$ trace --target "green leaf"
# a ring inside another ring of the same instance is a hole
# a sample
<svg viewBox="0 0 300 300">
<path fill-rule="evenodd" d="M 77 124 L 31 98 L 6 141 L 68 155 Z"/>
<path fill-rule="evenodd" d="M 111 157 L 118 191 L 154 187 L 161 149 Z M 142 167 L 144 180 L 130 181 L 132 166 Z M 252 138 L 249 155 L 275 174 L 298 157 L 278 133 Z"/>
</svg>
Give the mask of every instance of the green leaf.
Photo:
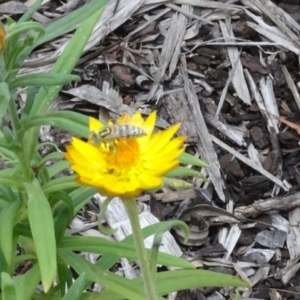
<svg viewBox="0 0 300 300">
<path fill-rule="evenodd" d="M 58 266 L 58 270 L 57 274 L 58 274 L 57 278 L 59 283 L 61 284 L 60 287 L 60 293 L 61 295 L 65 295 L 67 290 L 72 286 L 73 282 L 73 277 L 72 270 L 70 270 L 69 266 L 63 263 L 59 263 Z"/>
<path fill-rule="evenodd" d="M 29 117 L 25 120 L 22 123 L 23 130 L 26 131 L 31 128 L 37 126 L 39 127 L 45 125 L 49 125 L 63 129 L 68 131 L 72 133 L 86 138 L 89 136 L 88 121 L 88 117 L 81 114 L 69 111 L 60 111 L 56 112 L 53 112 L 42 115 L 37 115 L 33 117 Z"/>
<path fill-rule="evenodd" d="M 62 299 L 63 300 L 80 300 L 82 294 L 85 288 L 85 285 L 86 277 L 85 273 L 82 273 L 76 280 L 68 291 Z"/>
<path fill-rule="evenodd" d="M 36 0 L 34 4 L 31 6 L 29 8 L 21 17 L 18 21 L 18 23 L 22 23 L 30 20 L 33 15 L 39 8 L 40 7 L 43 0 Z"/>
<path fill-rule="evenodd" d="M 75 10 L 64 17 L 57 20 L 53 22 L 45 28 L 46 32 L 44 37 L 39 41 L 37 45 L 44 43 L 64 34 L 72 30 L 80 23 L 88 18 L 94 13 L 99 10 L 103 10 L 105 6 L 110 0 L 93 0 L 80 8 Z"/>
<path fill-rule="evenodd" d="M 62 85 L 70 82 L 71 81 L 79 81 L 80 77 L 76 75 L 69 74 L 47 73 L 38 73 L 36 74 L 32 74 L 21 76 L 17 78 L 10 83 L 10 89 L 12 90 L 18 88 L 16 87 L 38 86 L 51 86 Z"/>
<path fill-rule="evenodd" d="M 203 270 L 177 270 L 175 271 L 169 271 L 161 272 L 157 273 L 157 289 L 160 295 L 165 295 L 177 291 L 190 289 L 194 288 L 213 287 L 243 287 L 252 288 L 248 283 L 237 277 L 225 274 Z M 105 290 L 99 293 L 86 293 L 82 296 L 81 300 L 124 300 L 120 296 L 115 293 L 115 291 L 109 290 Z M 143 284 L 142 283 L 141 277 L 131 280 L 137 285 Z"/>
<path fill-rule="evenodd" d="M 73 203 L 74 211 L 74 215 L 76 215 L 79 210 L 86 204 L 91 200 L 91 198 L 99 191 L 95 188 L 85 187 L 83 186 L 73 191 L 69 194 L 72 199 Z"/>
<path fill-rule="evenodd" d="M 0 120 L 2 120 L 2 117 L 6 114 L 7 110 L 10 100 L 10 93 L 9 88 L 6 82 L 0 82 Z"/>
<path fill-rule="evenodd" d="M 71 73 L 81 55 L 88 40 L 92 33 L 93 29 L 104 9 L 104 7 L 95 11 L 96 3 L 101 3 L 101 1 L 97 0 L 92 2 L 93 4 L 93 12 L 89 14 L 88 19 L 81 24 L 73 35 L 71 39 L 68 43 L 62 54 L 58 59 L 50 72 L 57 73 L 62 73 L 67 74 Z M 37 94 L 32 108 L 30 112 L 31 116 L 41 114 L 39 115 L 44 115 L 57 96 L 62 87 L 61 85 L 51 87 L 42 87 Z M 26 131 L 25 136 L 26 143 L 24 146 L 24 150 L 26 157 L 32 157 L 34 152 L 39 134 L 38 128 L 37 128 Z M 66 22 L 65 18 L 63 22 Z"/>
<path fill-rule="evenodd" d="M 13 280 L 9 275 L 8 273 L 2 272 L 1 275 L 1 279 L 2 283 L 1 288 L 2 296 L 2 300 L 16 300 L 16 292 Z"/>
<path fill-rule="evenodd" d="M 175 271 L 170 271 L 162 272 L 157 274 L 158 289 L 161 294 L 167 294 L 172 291 L 176 291 L 188 289 L 192 288 L 213 287 L 224 287 L 228 286 L 239 287 L 246 287 L 250 288 L 249 284 L 241 279 L 235 276 L 204 270 L 177 270 Z"/>
<path fill-rule="evenodd" d="M 1 248 L 0 249 L 0 275 L 2 272 L 6 272 L 8 270 L 8 266 L 7 264 Z M 1 279 L 0 281 L 1 283 Z"/>
<path fill-rule="evenodd" d="M 38 87 L 32 86 L 30 86 L 29 88 L 28 86 L 26 98 L 25 105 L 21 114 L 21 120 L 23 120 L 27 118 L 33 105 L 35 96 L 38 90 Z"/>
<path fill-rule="evenodd" d="M 9 203 L 5 206 L 2 209 L 0 213 L 0 242 L 2 250 L 6 260 L 7 264 L 10 266 L 13 253 L 13 244 L 14 246 L 13 239 L 13 229 L 15 221 L 15 216 L 18 209 L 20 205 L 20 201 L 14 201 L 10 203 Z"/>
<path fill-rule="evenodd" d="M 189 228 L 187 224 L 182 221 L 178 220 L 171 220 L 173 221 L 164 222 L 160 222 L 160 224 L 159 228 L 156 233 L 155 233 L 151 250 L 150 266 L 153 278 L 154 277 L 156 277 L 157 271 L 157 259 L 159 251 L 159 249 L 163 236 L 163 234 L 167 231 L 171 230 L 173 227 L 177 227 L 181 228 L 185 235 L 185 242 L 188 240 L 189 236 Z"/>
<path fill-rule="evenodd" d="M 47 168 L 50 179 L 51 178 L 59 173 L 64 170 L 69 168 L 70 167 L 70 163 L 71 162 L 63 160 L 65 161 L 59 161 Z M 59 154 L 64 154 L 62 153 L 56 153 Z"/>
<path fill-rule="evenodd" d="M 168 263 L 167 261 L 163 262 L 163 264 L 160 260 L 159 263 L 163 265 L 174 266 L 180 268 L 190 269 L 194 269 L 194 266 L 185 260 L 171 255 L 169 255 L 163 259 L 169 259 Z M 118 262 L 119 258 L 119 256 L 114 255 L 113 256 L 111 252 L 110 254 L 103 254 L 100 259 L 96 262 L 97 265 L 104 269 L 110 269 L 114 264 Z M 143 228 L 142 229 L 143 238 L 145 239 L 160 230 L 161 226 L 166 227 L 164 226 L 168 226 L 168 224 L 163 224 L 162 226 L 160 222 L 148 226 Z M 121 243 L 127 246 L 133 245 L 134 241 L 133 240 L 133 236 L 131 235 L 123 239 Z M 166 221 L 164 223 L 174 222 L 172 221 Z M 163 256 L 163 253 L 158 254 Z"/>
<path fill-rule="evenodd" d="M 50 289 L 56 273 L 56 248 L 54 226 L 51 209 L 47 199 L 37 180 L 36 180 L 31 183 L 23 183 L 28 196 L 28 216 L 33 238 L 40 269 L 41 273 L 42 282 L 45 292 L 46 292 Z"/>
<path fill-rule="evenodd" d="M 76 175 L 71 175 L 73 176 L 68 176 L 55 179 L 43 185 L 43 187 L 42 187 L 45 194 L 50 194 L 54 192 L 66 190 L 72 188 L 76 188 L 81 186 L 81 185 L 75 182 Z"/>
<path fill-rule="evenodd" d="M 12 40 L 10 42 L 8 46 L 10 46 L 5 49 L 6 57 L 6 62 L 7 60 L 6 66 L 8 71 L 7 82 L 11 81 L 11 79 L 14 79 L 17 74 L 18 69 L 20 69 L 24 61 L 28 55 L 28 51 L 38 37 L 38 33 L 34 32 L 28 32 L 28 36 L 22 41 L 18 41 L 18 36 L 17 36 Z"/>
<path fill-rule="evenodd" d="M 9 186 L 13 188 L 19 189 L 22 187 L 22 183 L 21 179 L 13 176 L 13 169 L 5 169 L 0 171 L 0 180 L 1 184 L 3 184 Z"/>
<path fill-rule="evenodd" d="M 4 184 L 0 184 L 0 192 L 2 197 L 3 195 L 3 199 L 7 199 L 7 203 L 11 203 L 13 199 L 13 201 L 19 201 L 20 199 L 19 194 L 20 193 L 14 190 L 10 187 Z"/>
<path fill-rule="evenodd" d="M 24 22 L 20 24 L 15 23 L 9 26 L 6 33 L 6 37 L 5 40 L 6 44 L 8 44 L 16 38 L 23 34 L 26 34 L 31 31 L 34 31 L 39 33 L 39 37 L 43 36 L 45 32 L 44 26 L 37 22 L 33 22 L 32 21 L 28 22 Z"/>
<path fill-rule="evenodd" d="M 162 178 L 164 186 L 169 186 L 175 189 L 186 188 L 193 187 L 193 184 L 187 182 L 183 180 L 173 178 L 163 177 Z"/>
<path fill-rule="evenodd" d="M 122 242 L 112 242 L 102 238 L 94 237 L 73 236 L 71 237 L 65 237 L 62 242 L 59 246 L 60 249 L 85 252 L 98 253 L 103 255 L 107 254 L 113 256 L 118 259 L 125 257 L 131 260 L 137 259 L 137 255 L 134 246 L 133 242 L 130 244 Z M 175 266 L 183 268 L 194 268 L 191 264 L 182 259 L 173 256 L 169 254 L 164 253 L 160 252 L 158 256 L 158 263 L 167 266 Z M 150 253 L 149 248 L 146 252 Z"/>
<path fill-rule="evenodd" d="M 60 200 L 60 202 L 55 208 L 54 215 L 55 233 L 57 244 L 59 244 L 65 235 L 66 230 L 68 226 L 73 218 L 73 204 L 71 198 L 65 192 L 61 191 L 60 191 L 53 194 L 52 193 L 52 198 L 53 196 L 59 200 Z"/>
<path fill-rule="evenodd" d="M 22 223 L 19 223 L 15 225 L 14 232 L 17 234 L 15 235 L 21 236 L 25 236 L 23 237 L 30 238 L 32 241 L 32 234 L 30 228 L 30 226 L 26 224 Z"/>
<path fill-rule="evenodd" d="M 4 144 L 0 143 L 0 150 L 1 156 L 9 162 L 17 161 L 17 157 L 15 153 L 15 152 L 12 151 L 11 147 L 7 145 L 2 145 Z"/>
<path fill-rule="evenodd" d="M 67 264 L 71 266 L 79 274 L 86 273 L 86 278 L 95 282 L 97 282 L 103 285 L 108 289 L 115 291 L 115 293 L 120 295 L 124 298 L 134 300 L 138 300 L 145 299 L 143 288 L 143 284 L 137 285 L 132 284 L 132 281 L 108 271 L 100 269 L 100 268 L 75 254 L 69 251 L 58 250 L 58 254 L 61 259 Z M 158 299 L 163 300 L 164 298 L 159 297 Z"/>
<path fill-rule="evenodd" d="M 192 177 L 196 177 L 201 178 L 206 181 L 207 181 L 206 177 L 202 173 L 186 167 L 179 166 L 177 167 L 168 173 L 164 175 L 167 177 L 188 177 L 188 176 Z"/>
<path fill-rule="evenodd" d="M 24 275 L 19 275 L 14 278 L 14 282 L 16 287 L 17 296 L 16 300 L 29 300 L 33 299 L 33 295 L 39 283 L 41 278 L 39 269 L 38 264 L 34 264 Z"/>
<path fill-rule="evenodd" d="M 183 164 L 190 164 L 195 166 L 204 167 L 209 167 L 209 165 L 203 161 L 188 153 L 183 153 L 179 156 L 178 160 Z"/>
</svg>

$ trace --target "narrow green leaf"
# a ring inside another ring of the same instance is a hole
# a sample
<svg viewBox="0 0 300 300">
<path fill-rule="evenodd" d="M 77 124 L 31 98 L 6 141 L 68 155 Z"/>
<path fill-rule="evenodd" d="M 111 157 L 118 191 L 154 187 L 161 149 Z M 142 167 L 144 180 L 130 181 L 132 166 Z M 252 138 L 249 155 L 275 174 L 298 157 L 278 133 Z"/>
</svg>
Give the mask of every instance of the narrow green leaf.
<svg viewBox="0 0 300 300">
<path fill-rule="evenodd" d="M 76 75 L 68 74 L 46 73 L 40 73 L 36 74 L 32 74 L 21 76 L 17 78 L 10 83 L 10 90 L 12 90 L 18 87 L 37 86 L 51 86 L 62 85 L 70 82 L 71 81 L 79 81 L 80 77 Z"/>
<path fill-rule="evenodd" d="M 58 127 L 62 129 L 70 132 L 79 136 L 85 137 L 87 138 L 89 134 L 88 123 L 88 117 L 78 113 L 69 111 L 60 111 L 56 112 L 52 112 L 42 115 L 38 115 L 28 118 L 22 122 L 22 126 L 25 131 L 33 127 L 46 125 L 50 125 L 54 127 Z"/>
<path fill-rule="evenodd" d="M 50 72 L 57 73 L 70 74 L 75 66 L 81 55 L 88 40 L 92 33 L 93 29 L 104 9 L 104 7 L 96 11 L 93 5 L 94 11 L 89 16 L 78 28 L 67 45 L 62 54 L 58 59 Z M 35 98 L 34 103 L 30 112 L 31 116 L 40 114 L 44 115 L 57 96 L 62 87 L 61 85 L 51 87 L 41 87 Z M 26 131 L 25 136 L 26 143 L 24 146 L 24 151 L 27 157 L 32 157 L 34 152 L 39 134 L 38 127 L 30 130 Z M 94 6 L 101 1 L 97 0 L 92 2 Z M 65 18 L 62 22 L 66 22 Z"/>
<path fill-rule="evenodd" d="M 10 202 L 14 201 L 18 201 L 20 200 L 19 193 L 10 187 L 6 185 L 1 183 L 0 186 L 0 192 L 3 197 L 3 198 L 7 199 L 7 203 Z"/>
<path fill-rule="evenodd" d="M 0 171 L 0 180 L 1 184 L 3 184 L 9 186 L 13 188 L 21 188 L 22 186 L 22 184 L 21 179 L 13 176 L 13 169 L 5 169 Z"/>
<path fill-rule="evenodd" d="M 186 167 L 178 166 L 180 167 L 177 167 L 165 175 L 167 177 L 196 177 L 201 178 L 206 181 L 207 181 L 206 177 L 200 172 L 194 170 Z"/>
<path fill-rule="evenodd" d="M 1 279 L 2 283 L 1 288 L 2 296 L 2 300 L 16 300 L 16 292 L 13 280 L 9 275 L 8 273 L 2 272 L 1 275 Z"/>
<path fill-rule="evenodd" d="M 188 153 L 184 153 L 180 155 L 178 159 L 181 163 L 186 164 L 190 164 L 195 166 L 204 167 L 209 167 L 209 165 L 203 161 Z"/>
<path fill-rule="evenodd" d="M 43 190 L 46 195 L 47 193 L 47 195 L 57 191 L 62 191 L 67 189 L 80 187 L 81 185 L 75 182 L 76 175 L 71 175 L 73 176 L 68 176 L 59 178 L 52 180 L 44 185 L 43 186 Z"/>
<path fill-rule="evenodd" d="M 86 273 L 87 280 L 92 280 L 99 283 L 103 285 L 107 288 L 114 291 L 118 294 L 123 296 L 123 298 L 134 300 L 138 300 L 145 299 L 144 295 L 143 284 L 137 285 L 132 284 L 132 281 L 108 271 L 100 269 L 100 268 L 75 254 L 69 251 L 58 250 L 58 254 L 60 258 L 64 260 L 65 263 L 69 265 L 79 274 Z M 164 298 L 159 297 L 158 299 L 163 300 Z"/>
<path fill-rule="evenodd" d="M 30 226 L 26 224 L 22 223 L 19 223 L 15 225 L 14 232 L 17 234 L 15 235 L 21 236 L 25 236 L 23 237 L 30 238 L 32 241 L 32 234 L 30 228 Z"/>
<path fill-rule="evenodd" d="M 21 120 L 23 120 L 27 118 L 33 105 L 35 96 L 38 90 L 38 87 L 32 86 L 30 86 L 29 88 L 28 86 L 26 98 L 25 105 L 21 114 Z"/>
<path fill-rule="evenodd" d="M 73 203 L 74 211 L 74 215 L 76 215 L 79 210 L 87 203 L 88 203 L 93 196 L 99 191 L 95 188 L 85 187 L 83 186 L 73 191 L 69 194 L 72 199 Z"/>
<path fill-rule="evenodd" d="M 1 156 L 9 162 L 17 161 L 17 157 L 15 153 L 15 152 L 12 151 L 11 147 L 6 145 L 4 147 L 1 143 L 0 146 L 0 150 Z"/>
<path fill-rule="evenodd" d="M 203 270 L 178 270 L 174 271 L 170 271 L 162 272 L 157 273 L 157 288 L 160 295 L 165 295 L 177 291 L 190 289 L 194 288 L 213 287 L 244 287 L 251 288 L 249 284 L 241 279 L 237 277 L 225 274 Z M 105 290 L 97 294 L 95 293 L 87 293 L 82 296 L 81 300 L 123 300 L 123 298 L 118 295 L 112 290 Z M 131 280 L 137 285 L 143 284 L 142 283 L 141 277 Z"/>
<path fill-rule="evenodd" d="M 0 120 L 2 120 L 2 117 L 6 114 L 9 102 L 10 102 L 10 94 L 9 87 L 6 82 L 0 82 Z"/>
<path fill-rule="evenodd" d="M 20 201 L 14 201 L 10 203 L 9 203 L 4 207 L 2 209 L 0 213 L 0 242 L 2 250 L 6 260 L 7 264 L 10 266 L 13 253 L 13 229 L 15 221 L 15 216 L 18 209 L 20 205 Z"/>
<path fill-rule="evenodd" d="M 118 258 L 125 257 L 131 260 L 137 259 L 137 255 L 134 247 L 133 242 L 130 244 L 122 242 L 124 241 L 118 243 L 109 241 L 105 239 L 93 237 L 74 236 L 70 237 L 64 237 L 61 244 L 59 246 L 60 249 L 68 250 L 85 252 L 98 253 L 103 255 L 107 254 Z M 158 256 L 158 263 L 165 266 L 176 266 L 182 268 L 194 268 L 191 264 L 184 260 L 173 256 L 169 254 L 160 252 Z M 148 248 L 147 252 L 150 254 L 150 250 Z"/>
<path fill-rule="evenodd" d="M 68 291 L 62 299 L 63 300 L 80 300 L 82 294 L 85 288 L 85 285 L 86 277 L 85 273 L 82 273 L 76 280 Z"/>
<path fill-rule="evenodd" d="M 44 37 L 39 41 L 37 45 L 44 43 L 51 40 L 72 30 L 79 24 L 101 8 L 102 10 L 109 1 L 110 0 L 93 0 L 80 8 L 73 11 L 63 18 L 57 20 L 53 22 L 53 23 L 46 27 L 46 33 Z"/>
<path fill-rule="evenodd" d="M 193 184 L 190 183 L 183 180 L 178 179 L 174 178 L 162 177 L 163 182 L 164 186 L 168 186 L 173 188 L 175 189 L 186 188 L 193 187 Z"/>
<path fill-rule="evenodd" d="M 163 262 L 159 258 L 162 257 L 163 253 L 159 253 L 159 257 L 158 263 L 162 265 L 170 266 L 174 266 L 180 268 L 190 269 L 194 269 L 195 267 L 191 264 L 185 260 L 180 258 L 169 255 L 163 259 L 168 260 Z M 118 262 L 119 258 L 120 257 L 115 255 L 115 257 L 112 253 L 108 254 L 104 254 L 104 252 L 100 259 L 96 262 L 97 265 L 104 269 L 110 269 L 114 264 Z M 146 227 L 142 228 L 142 232 L 144 239 L 154 234 L 158 231 L 159 231 L 161 227 L 170 226 L 166 223 L 172 222 L 174 221 L 165 221 L 166 224 L 161 225 L 161 222 L 150 225 Z M 127 246 L 133 245 L 134 241 L 133 240 L 133 236 L 131 235 L 122 240 L 121 244 L 123 244 Z"/>
<path fill-rule="evenodd" d="M 70 162 L 65 160 L 64 160 L 57 162 L 47 168 L 50 179 L 51 178 L 59 173 L 64 170 L 70 167 Z M 60 155 L 59 156 L 63 155 L 63 153 L 55 153 L 56 154 Z M 49 157 L 48 157 L 46 161 L 49 160 Z M 54 154 L 54 153 L 52 153 L 50 154 Z"/>
<path fill-rule="evenodd" d="M 14 282 L 16 287 L 17 296 L 16 300 L 29 300 L 33 299 L 32 297 L 39 283 L 41 278 L 39 269 L 38 264 L 34 264 L 24 275 L 19 275 L 14 278 Z"/>
<path fill-rule="evenodd" d="M 58 266 L 57 279 L 60 284 L 60 293 L 61 295 L 65 295 L 67 291 L 73 284 L 73 276 L 72 272 L 68 266 L 67 265 L 63 263 L 59 263 Z"/>
<path fill-rule="evenodd" d="M 31 31 L 33 31 L 38 32 L 39 36 L 40 37 L 44 35 L 45 31 L 43 25 L 37 22 L 33 22 L 31 21 L 29 22 L 24 22 L 20 24 L 15 23 L 9 26 L 8 28 L 6 37 L 5 41 L 8 45 L 15 37 L 19 37 L 22 34 L 26 34 Z"/>
<path fill-rule="evenodd" d="M 55 206 L 54 216 L 55 232 L 56 240 L 58 245 L 65 235 L 66 230 L 73 218 L 73 206 L 71 198 L 65 192 L 61 191 L 60 191 L 51 195 L 51 196 L 56 198 L 60 201 L 58 205 Z"/>
<path fill-rule="evenodd" d="M 156 277 L 157 273 L 157 258 L 159 253 L 159 249 L 163 236 L 163 234 L 167 231 L 171 230 L 173 227 L 177 227 L 181 228 L 184 233 L 185 237 L 185 242 L 188 240 L 189 236 L 189 228 L 187 224 L 182 221 L 178 220 L 171 220 L 173 221 L 164 222 L 160 222 L 159 230 L 155 233 L 151 250 L 150 266 L 153 278 L 154 277 Z"/>
<path fill-rule="evenodd" d="M 18 23 L 22 23 L 30 20 L 33 15 L 39 8 L 40 7 L 43 0 L 36 0 L 36 2 L 30 7 L 29 8 L 21 17 L 18 21 Z"/>
<path fill-rule="evenodd" d="M 56 248 L 54 226 L 51 209 L 47 199 L 37 180 L 36 180 L 31 183 L 26 183 L 24 184 L 28 197 L 28 213 L 29 221 L 35 246 L 41 274 L 42 282 L 45 292 L 46 292 L 50 289 L 56 273 Z"/>
<path fill-rule="evenodd" d="M 204 270 L 177 270 L 175 271 L 170 271 L 162 272 L 157 274 L 158 289 L 161 294 L 167 294 L 172 291 L 176 291 L 188 289 L 192 288 L 213 287 L 224 287 L 228 286 L 239 287 L 246 287 L 250 288 L 249 284 L 243 280 L 235 276 Z"/>
<path fill-rule="evenodd" d="M 2 272 L 6 272 L 8 270 L 8 266 L 7 264 L 1 248 L 0 249 L 0 275 Z"/>
</svg>

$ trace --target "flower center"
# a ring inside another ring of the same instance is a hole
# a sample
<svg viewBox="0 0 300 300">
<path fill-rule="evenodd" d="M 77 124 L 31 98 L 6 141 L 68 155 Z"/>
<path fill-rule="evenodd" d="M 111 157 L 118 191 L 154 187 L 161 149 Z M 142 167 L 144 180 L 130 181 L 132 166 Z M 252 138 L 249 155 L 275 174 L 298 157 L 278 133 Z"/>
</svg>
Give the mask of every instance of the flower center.
<svg viewBox="0 0 300 300">
<path fill-rule="evenodd" d="M 119 175 L 130 170 L 136 163 L 138 159 L 140 152 L 139 145 L 136 138 L 119 138 L 110 144 L 105 146 L 106 160 L 108 168 L 108 173 L 112 174 Z"/>
</svg>

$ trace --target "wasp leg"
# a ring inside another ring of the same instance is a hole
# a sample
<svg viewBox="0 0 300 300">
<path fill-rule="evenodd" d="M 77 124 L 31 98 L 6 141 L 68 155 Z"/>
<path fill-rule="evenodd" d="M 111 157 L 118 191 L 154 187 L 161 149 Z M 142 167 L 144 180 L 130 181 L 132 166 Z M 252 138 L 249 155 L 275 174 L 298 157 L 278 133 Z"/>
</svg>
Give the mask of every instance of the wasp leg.
<svg viewBox="0 0 300 300">
<path fill-rule="evenodd" d="M 98 136 L 100 135 L 95 132 L 91 132 L 89 136 L 89 137 L 91 141 L 94 146 L 99 146 L 101 143 L 101 138 Z"/>
</svg>

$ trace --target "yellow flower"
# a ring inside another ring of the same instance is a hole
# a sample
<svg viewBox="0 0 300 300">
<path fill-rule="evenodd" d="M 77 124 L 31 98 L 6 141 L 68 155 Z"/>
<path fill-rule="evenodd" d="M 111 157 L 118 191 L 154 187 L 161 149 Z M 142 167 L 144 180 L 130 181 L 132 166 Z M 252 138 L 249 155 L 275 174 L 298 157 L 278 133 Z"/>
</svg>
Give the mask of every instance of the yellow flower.
<svg viewBox="0 0 300 300">
<path fill-rule="evenodd" d="M 77 182 L 90 186 L 97 187 L 102 195 L 115 196 L 126 198 L 137 196 L 144 190 L 158 188 L 162 186 L 162 176 L 178 166 L 179 162 L 177 158 L 184 151 L 183 144 L 186 138 L 182 136 L 172 139 L 172 138 L 180 127 L 179 123 L 163 131 L 153 132 L 156 118 L 156 112 L 153 112 L 145 121 L 139 112 L 133 116 L 123 115 L 117 120 L 117 124 L 125 124 L 138 127 L 145 131 L 146 135 L 139 137 L 119 138 L 114 141 L 113 147 L 102 142 L 98 145 L 94 145 L 90 138 L 86 143 L 74 137 L 71 145 L 67 146 L 67 151 L 65 156 L 71 163 L 71 167 L 77 174 Z M 90 117 L 89 128 L 91 132 L 98 132 L 104 125 L 98 120 Z"/>
<path fill-rule="evenodd" d="M 0 24 L 0 51 L 4 48 L 5 34 L 4 28 L 3 27 L 1 23 Z"/>
</svg>

